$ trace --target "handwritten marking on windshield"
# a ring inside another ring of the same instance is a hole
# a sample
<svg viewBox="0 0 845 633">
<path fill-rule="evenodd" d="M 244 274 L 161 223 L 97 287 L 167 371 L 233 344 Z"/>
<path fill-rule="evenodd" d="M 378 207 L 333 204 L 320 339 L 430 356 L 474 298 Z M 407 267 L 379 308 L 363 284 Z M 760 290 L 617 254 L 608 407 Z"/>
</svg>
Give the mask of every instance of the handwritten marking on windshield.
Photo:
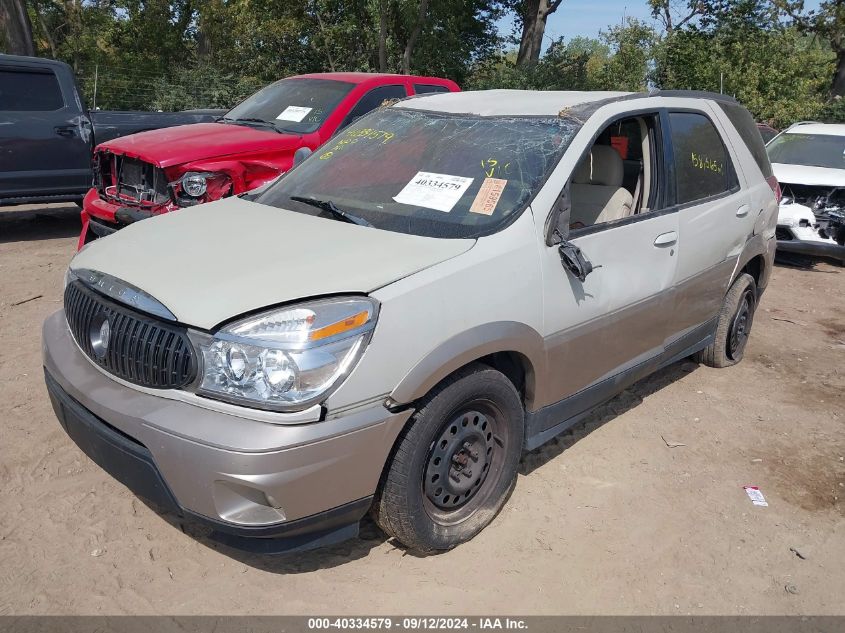
<svg viewBox="0 0 845 633">
<path fill-rule="evenodd" d="M 320 160 L 327 160 L 334 156 L 336 152 L 341 150 L 348 146 L 356 143 L 360 140 L 377 141 L 381 141 L 381 144 L 387 144 L 395 135 L 394 133 L 376 129 L 367 128 L 356 130 L 348 130 L 343 133 L 342 137 L 335 145 L 325 152 L 320 155 Z"/>
</svg>

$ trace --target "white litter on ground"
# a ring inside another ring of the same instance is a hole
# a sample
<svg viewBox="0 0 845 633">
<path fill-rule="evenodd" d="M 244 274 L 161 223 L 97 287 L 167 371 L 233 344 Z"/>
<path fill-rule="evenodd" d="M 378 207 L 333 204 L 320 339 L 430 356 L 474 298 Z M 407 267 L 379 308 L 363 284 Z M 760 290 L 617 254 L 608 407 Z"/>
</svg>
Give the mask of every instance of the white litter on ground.
<svg viewBox="0 0 845 633">
<path fill-rule="evenodd" d="M 757 486 L 743 486 L 744 489 L 754 505 L 759 506 L 768 507 L 768 503 L 766 501 L 764 496 Z"/>
</svg>

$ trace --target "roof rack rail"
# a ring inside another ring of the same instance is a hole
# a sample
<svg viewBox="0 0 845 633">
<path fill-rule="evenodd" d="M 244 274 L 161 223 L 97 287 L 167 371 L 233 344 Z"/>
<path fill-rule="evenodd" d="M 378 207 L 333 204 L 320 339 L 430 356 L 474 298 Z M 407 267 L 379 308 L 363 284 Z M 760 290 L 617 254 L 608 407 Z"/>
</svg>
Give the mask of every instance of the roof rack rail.
<svg viewBox="0 0 845 633">
<path fill-rule="evenodd" d="M 689 97 L 702 98 L 733 103 L 739 103 L 733 96 L 709 91 L 691 90 L 672 90 L 656 89 L 649 92 L 649 96 L 676 97 Z"/>
<path fill-rule="evenodd" d="M 791 129 L 794 127 L 801 125 L 808 124 L 819 124 L 823 122 L 812 120 L 801 120 L 803 121 L 798 121 L 793 123 L 787 127 L 784 131 Z"/>
</svg>

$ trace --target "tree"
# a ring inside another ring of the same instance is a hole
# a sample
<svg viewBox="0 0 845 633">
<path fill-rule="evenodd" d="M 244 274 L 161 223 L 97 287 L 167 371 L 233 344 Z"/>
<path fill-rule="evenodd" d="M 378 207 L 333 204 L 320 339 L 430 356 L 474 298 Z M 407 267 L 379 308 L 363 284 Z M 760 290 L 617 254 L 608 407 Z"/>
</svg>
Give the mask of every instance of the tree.
<svg viewBox="0 0 845 633">
<path fill-rule="evenodd" d="M 825 90 L 833 57 L 823 44 L 791 27 L 781 24 L 767 0 L 710 0 L 697 21 L 664 34 L 654 48 L 652 82 L 660 88 L 694 89 L 717 91 L 721 90 L 736 97 L 758 119 L 781 127 L 796 120 L 816 117 L 823 107 Z"/>
<path fill-rule="evenodd" d="M 681 2 L 670 0 L 648 0 L 648 3 L 651 8 L 653 17 L 660 20 L 666 33 L 670 34 L 677 28 L 681 28 L 697 16 L 704 12 L 705 8 L 704 3 L 697 0 L 688 0 L 685 2 Z M 679 14 L 678 19 L 672 14 Z"/>
<path fill-rule="evenodd" d="M 419 5 L 417 18 L 415 23 L 407 40 L 402 59 L 402 71 L 405 75 L 410 73 L 411 59 L 414 47 L 419 37 L 426 19 L 426 15 L 428 10 L 429 0 L 419 0 Z"/>
<path fill-rule="evenodd" d="M 24 0 L 0 0 L 0 23 L 3 27 L 2 35 L 5 49 L 9 54 L 33 56 L 35 52 L 31 22 L 25 5 Z"/>
<path fill-rule="evenodd" d="M 517 4 L 517 11 L 522 27 L 522 31 L 519 48 L 516 60 L 516 65 L 523 68 L 535 65 L 539 61 L 548 16 L 554 13 L 560 6 L 563 0 L 520 0 Z"/>
<path fill-rule="evenodd" d="M 656 34 L 653 28 L 636 19 L 628 18 L 623 25 L 611 27 L 607 32 L 602 33 L 602 38 L 611 52 L 604 67 L 597 73 L 597 80 L 601 89 L 609 90 L 642 91 L 647 88 L 650 63 L 652 59 L 652 51 L 656 38 Z"/>
<path fill-rule="evenodd" d="M 829 92 L 831 97 L 842 97 L 845 93 L 845 0 L 827 0 L 822 2 L 817 10 L 805 11 L 804 0 L 773 0 L 773 4 L 791 19 L 794 25 L 803 33 L 817 37 L 825 41 L 836 56 L 836 63 L 830 81 Z"/>
</svg>

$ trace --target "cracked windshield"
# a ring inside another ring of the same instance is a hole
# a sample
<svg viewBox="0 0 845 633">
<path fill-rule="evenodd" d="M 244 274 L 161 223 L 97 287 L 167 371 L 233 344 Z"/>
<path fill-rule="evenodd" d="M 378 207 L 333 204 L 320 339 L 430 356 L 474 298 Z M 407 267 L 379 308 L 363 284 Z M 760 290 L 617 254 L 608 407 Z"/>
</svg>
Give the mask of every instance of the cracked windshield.
<svg viewBox="0 0 845 633">
<path fill-rule="evenodd" d="M 546 179 L 578 129 L 579 123 L 559 117 L 484 117 L 433 113 L 393 107 L 380 109 L 335 136 L 256 200 L 263 204 L 409 234 L 447 238 L 475 237 L 496 231 L 521 212 Z"/>
</svg>

